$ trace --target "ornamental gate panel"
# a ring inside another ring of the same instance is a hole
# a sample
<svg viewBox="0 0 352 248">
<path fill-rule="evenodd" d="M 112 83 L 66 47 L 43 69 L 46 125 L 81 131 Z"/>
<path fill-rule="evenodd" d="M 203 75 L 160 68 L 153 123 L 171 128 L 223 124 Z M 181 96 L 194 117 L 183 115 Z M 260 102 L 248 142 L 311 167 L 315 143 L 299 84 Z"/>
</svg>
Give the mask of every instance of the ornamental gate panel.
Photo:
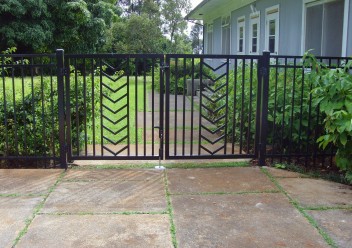
<svg viewBox="0 0 352 248">
<path fill-rule="evenodd" d="M 262 82 L 265 71 L 261 70 L 263 56 L 239 56 L 217 55 L 166 55 L 166 64 L 170 66 L 166 72 L 165 123 L 165 159 L 191 159 L 234 158 L 257 158 L 259 153 L 259 145 Z"/>
<path fill-rule="evenodd" d="M 135 159 L 150 160 L 162 158 L 163 154 L 162 150 L 163 144 L 162 136 L 163 124 L 163 99 L 156 89 L 163 89 L 163 76 L 160 67 L 164 59 L 163 55 L 121 55 L 117 54 L 109 55 L 96 54 L 98 55 L 65 55 L 65 81 L 66 103 L 66 119 L 67 131 L 66 138 L 67 144 L 68 160 L 86 160 L 90 159 L 109 160 L 124 160 Z"/>
</svg>

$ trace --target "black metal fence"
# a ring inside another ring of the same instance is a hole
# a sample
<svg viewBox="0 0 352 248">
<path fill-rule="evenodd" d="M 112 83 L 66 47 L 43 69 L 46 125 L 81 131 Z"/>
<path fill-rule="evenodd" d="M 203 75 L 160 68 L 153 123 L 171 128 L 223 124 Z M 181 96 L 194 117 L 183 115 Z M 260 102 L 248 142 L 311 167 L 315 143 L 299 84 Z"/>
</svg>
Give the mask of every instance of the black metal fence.
<svg viewBox="0 0 352 248">
<path fill-rule="evenodd" d="M 0 167 L 19 167 L 24 160 L 27 166 L 52 166 L 57 163 L 60 157 L 59 148 L 59 136 L 58 113 L 58 87 L 56 78 L 57 62 L 54 54 L 31 55 L 6 55 L 0 54 L 0 73 L 1 77 L 0 90 Z"/>
<path fill-rule="evenodd" d="M 0 120 L 0 167 L 14 167 L 34 161 L 33 166 L 53 166 L 59 163 L 63 167 L 67 167 L 67 161 L 87 159 L 156 159 L 161 158 L 174 159 L 248 158 L 259 159 L 259 165 L 264 165 L 266 160 L 293 161 L 308 165 L 319 164 L 327 165 L 333 162 L 334 150 L 332 146 L 322 151 L 315 142 L 323 131 L 322 123 L 324 116 L 313 103 L 312 85 L 307 76 L 310 70 L 303 67 L 301 57 L 289 56 L 272 56 L 268 53 L 256 56 L 218 55 L 135 55 L 102 54 L 90 55 L 65 55 L 62 49 L 55 54 L 31 55 L 1 55 Z M 341 67 L 348 58 L 318 58 L 332 68 Z"/>
<path fill-rule="evenodd" d="M 268 128 L 267 151 L 266 157 L 272 159 L 270 160 L 293 162 L 313 166 L 323 166 L 332 164 L 335 153 L 333 146 L 328 146 L 325 150 L 321 149 L 316 141 L 323 134 L 324 130 L 322 123 L 325 118 L 324 114 L 320 112 L 319 106 L 314 103 L 314 96 L 312 95 L 313 83 L 309 76 L 311 68 L 304 68 L 302 58 L 298 56 L 271 56 L 270 65 L 270 73 L 268 98 Z M 317 57 L 317 59 L 331 69 L 340 68 L 347 64 L 350 58 Z"/>
</svg>

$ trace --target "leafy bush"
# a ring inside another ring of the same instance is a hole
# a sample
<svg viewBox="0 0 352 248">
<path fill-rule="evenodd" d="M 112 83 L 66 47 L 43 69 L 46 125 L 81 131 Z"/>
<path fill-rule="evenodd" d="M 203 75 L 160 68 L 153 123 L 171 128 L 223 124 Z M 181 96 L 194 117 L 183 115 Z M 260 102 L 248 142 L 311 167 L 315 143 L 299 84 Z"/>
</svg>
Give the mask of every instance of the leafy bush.
<svg viewBox="0 0 352 248">
<path fill-rule="evenodd" d="M 321 147 L 325 149 L 330 143 L 337 147 L 336 160 L 336 164 L 341 170 L 346 171 L 346 178 L 352 183 L 352 76 L 349 71 L 352 67 L 352 61 L 346 64 L 343 68 L 329 69 L 322 63 L 318 62 L 312 54 L 306 53 L 304 57 L 307 65 L 313 67 L 310 76 L 314 82 L 314 88 L 312 92 L 314 96 L 314 100 L 313 102 L 317 107 L 319 104 L 320 110 L 326 115 L 324 122 L 325 134 L 319 137 L 317 141 Z"/>
<path fill-rule="evenodd" d="M 26 156 L 33 157 L 37 156 L 48 157 L 59 156 L 59 138 L 58 115 L 58 98 L 56 78 L 46 76 L 41 79 L 39 83 L 35 83 L 32 90 L 29 85 L 24 84 L 25 90 L 25 95 L 21 93 L 21 97 L 13 98 L 6 96 L 7 101 L 0 101 L 0 156 L 10 157 L 11 156 L 20 158 L 1 163 L 4 167 L 21 166 L 21 157 Z M 77 85 L 72 83 L 70 89 L 71 99 L 70 97 L 71 115 L 71 123 L 72 137 L 77 137 L 78 133 L 80 138 L 79 142 L 83 142 L 85 138 L 80 136 L 85 124 L 82 120 L 86 119 L 86 124 L 89 125 L 92 118 L 92 104 L 92 92 L 88 89 L 92 89 L 92 81 L 90 76 L 86 78 L 85 85 L 83 82 L 83 77 L 77 75 Z M 95 98 L 96 103 L 100 100 L 96 83 Z M 76 119 L 80 120 L 77 127 Z M 75 142 L 73 150 L 77 147 Z M 38 82 L 38 77 L 33 79 Z M 22 161 L 27 165 L 28 161 Z M 26 79 L 24 83 L 29 83 Z M 72 78 L 76 75 L 71 74 Z M 37 165 L 37 161 L 33 160 Z M 85 101 L 88 104 L 84 105 Z M 87 89 L 85 93 L 84 88 Z"/>
</svg>

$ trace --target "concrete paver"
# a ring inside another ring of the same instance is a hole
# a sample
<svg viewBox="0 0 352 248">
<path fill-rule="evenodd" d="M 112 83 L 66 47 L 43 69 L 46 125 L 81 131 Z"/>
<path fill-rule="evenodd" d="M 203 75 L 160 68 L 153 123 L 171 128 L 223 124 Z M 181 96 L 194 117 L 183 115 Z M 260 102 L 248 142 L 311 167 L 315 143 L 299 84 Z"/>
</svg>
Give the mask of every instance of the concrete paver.
<svg viewBox="0 0 352 248">
<path fill-rule="evenodd" d="M 0 200 L 0 247 L 12 247 L 13 242 L 18 235 L 21 230 L 25 227 L 25 220 L 30 216 L 34 209 L 37 204 L 39 204 L 42 199 L 41 197 L 14 197 L 16 198 L 8 197 L 1 197 Z"/>
<path fill-rule="evenodd" d="M 109 181 L 107 180 L 116 181 L 147 181 L 159 179 L 163 178 L 163 171 L 157 170 L 142 170 L 144 169 L 139 170 L 135 169 L 115 170 L 112 170 L 106 169 L 108 170 L 99 170 L 101 171 L 93 170 L 69 170 L 65 176 L 63 180 L 102 180 Z"/>
<path fill-rule="evenodd" d="M 75 213 L 87 212 L 100 213 L 112 212 L 135 211 L 148 212 L 163 211 L 166 209 L 166 205 L 164 185 L 164 181 L 160 179 L 156 180 L 150 181 L 103 181 L 79 182 L 62 182 L 48 198 L 42 210 L 43 213 L 60 213 L 64 212 Z"/>
<path fill-rule="evenodd" d="M 296 209 L 295 210 L 284 195 L 276 193 L 269 194 L 216 195 L 172 196 L 172 203 L 174 207 L 174 216 L 177 229 L 176 235 L 179 246 L 184 248 L 191 247 L 283 247 L 329 247 L 320 235 Z"/>
<path fill-rule="evenodd" d="M 331 206 L 352 205 L 352 187 L 350 186 L 318 179 L 302 178 L 285 178 L 283 179 L 278 179 L 279 184 L 295 199 L 303 206 Z"/>
<path fill-rule="evenodd" d="M 269 168 L 266 168 L 270 173 L 273 176 L 277 178 L 298 178 L 309 177 L 309 176 L 299 173 L 285 170 L 273 168 L 271 167 L 267 167 Z"/>
<path fill-rule="evenodd" d="M 41 209 L 16 247 L 172 247 L 169 216 L 166 197 L 164 171 L 149 169 L 134 169 L 78 170 L 69 170 L 49 195 Z M 166 169 L 178 247 L 329 247 L 320 234 L 258 167 L 230 167 L 228 168 Z M 36 196 L 28 196 L 28 194 L 46 194 L 59 177 L 61 170 L 0 170 L 0 190 L 0 247 L 10 247 L 18 234 L 25 226 L 25 220 L 33 216 L 35 207 L 44 199 L 44 195 Z M 307 178 L 301 178 L 299 174 L 269 169 L 269 171 L 289 194 L 303 206 L 352 206 L 351 187 L 322 180 Z M 335 210 L 307 211 L 328 234 L 342 247 L 351 247 L 351 210 Z"/>
<path fill-rule="evenodd" d="M 262 173 L 259 168 L 209 168 L 207 169 L 173 169 L 167 170 L 167 174 L 169 183 L 169 188 L 171 193 L 190 193 L 213 192 L 232 192 L 255 191 L 276 190 L 274 184 L 269 180 L 267 176 Z"/>
<path fill-rule="evenodd" d="M 47 192 L 49 188 L 55 183 L 59 176 L 62 171 L 63 170 L 55 169 L 56 170 L 50 169 L 0 169 L 0 194 L 42 194 Z"/>
<path fill-rule="evenodd" d="M 171 238 L 169 227 L 168 215 L 75 215 L 42 215 L 35 218 L 28 233 L 24 236 L 18 244 L 18 248 L 50 247 L 52 248 L 73 247 L 77 248 L 100 247 L 159 247 L 172 247 Z"/>
<path fill-rule="evenodd" d="M 344 248 L 348 248 L 352 247 L 352 210 L 331 210 L 319 211 L 313 210 L 315 211 L 307 211 L 318 223 L 330 236 L 336 243 L 339 247 Z"/>
</svg>

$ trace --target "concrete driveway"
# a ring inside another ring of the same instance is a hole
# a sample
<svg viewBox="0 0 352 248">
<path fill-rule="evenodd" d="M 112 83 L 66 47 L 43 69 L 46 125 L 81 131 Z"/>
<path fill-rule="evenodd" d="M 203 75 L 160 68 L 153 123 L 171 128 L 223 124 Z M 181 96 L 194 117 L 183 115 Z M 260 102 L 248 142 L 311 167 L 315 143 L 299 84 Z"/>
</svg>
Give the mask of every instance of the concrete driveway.
<svg viewBox="0 0 352 248">
<path fill-rule="evenodd" d="M 300 174 L 269 168 L 247 167 L 228 168 L 178 169 L 155 170 L 151 169 L 99 169 L 42 170 L 0 170 L 0 247 L 144 247 L 309 247 L 352 247 L 352 187 L 308 177 Z"/>
</svg>

